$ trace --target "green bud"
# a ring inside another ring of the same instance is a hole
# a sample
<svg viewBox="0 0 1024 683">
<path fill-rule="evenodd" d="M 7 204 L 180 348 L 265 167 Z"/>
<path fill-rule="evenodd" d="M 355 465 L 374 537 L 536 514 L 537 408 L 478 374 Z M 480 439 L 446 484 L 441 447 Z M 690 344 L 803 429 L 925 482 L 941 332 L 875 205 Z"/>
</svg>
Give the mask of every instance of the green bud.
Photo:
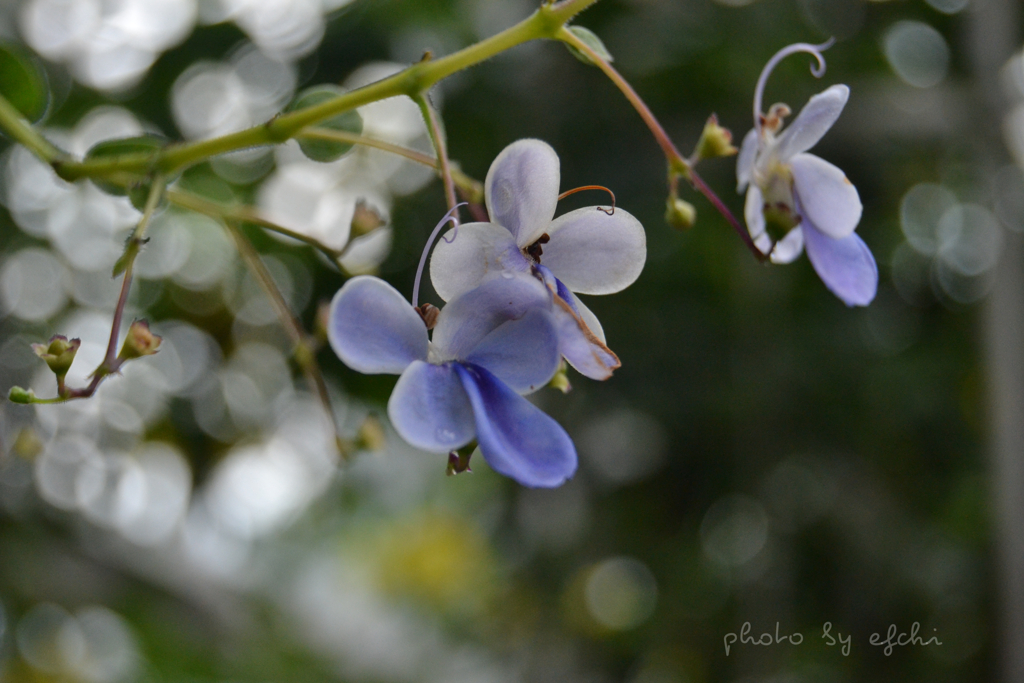
<svg viewBox="0 0 1024 683">
<path fill-rule="evenodd" d="M 573 35 L 590 48 L 602 59 L 607 62 L 612 62 L 613 58 L 599 37 L 587 28 L 580 26 L 571 26 L 567 28 Z M 573 56 L 587 65 L 596 66 L 591 57 L 570 44 L 565 43 L 567 48 Z"/>
<path fill-rule="evenodd" d="M 681 230 L 686 230 L 692 227 L 696 221 L 696 209 L 692 204 L 676 197 L 669 197 L 666 206 L 665 221 L 672 227 Z"/>
<path fill-rule="evenodd" d="M 10 389 L 9 396 L 9 400 L 14 403 L 21 404 L 27 404 L 32 403 L 35 399 L 34 393 L 31 389 L 27 390 L 21 387 L 15 386 Z"/>
<path fill-rule="evenodd" d="M 45 361 L 51 370 L 59 377 L 64 377 L 67 373 L 81 344 L 81 340 L 77 338 L 69 340 L 64 335 L 54 335 L 47 344 L 32 344 L 31 346 L 36 355 Z"/>
<path fill-rule="evenodd" d="M 567 373 L 567 363 L 563 360 L 560 364 L 558 369 L 555 374 L 548 383 L 548 386 L 557 390 L 565 394 L 569 393 L 572 389 Z"/>
<path fill-rule="evenodd" d="M 382 425 L 379 419 L 373 415 L 368 415 L 364 420 L 359 429 L 356 437 L 355 444 L 358 449 L 373 452 L 380 452 L 385 448 L 386 442 L 386 436 Z"/>
<path fill-rule="evenodd" d="M 118 357 L 119 361 L 125 361 L 148 355 L 154 355 L 158 350 L 163 337 L 151 333 L 148 322 L 144 320 L 135 320 L 130 326 Z"/>
<path fill-rule="evenodd" d="M 300 136 L 298 140 L 301 150 L 309 159 L 320 162 L 331 162 L 341 157 L 353 147 L 351 143 L 317 139 Z M 299 94 L 286 111 L 295 111 L 314 106 L 335 98 L 346 92 L 342 87 L 331 85 L 320 85 L 306 90 Z M 315 127 L 350 133 L 354 135 L 361 135 L 363 128 L 363 122 L 359 112 L 351 110 L 315 124 Z"/>
<path fill-rule="evenodd" d="M 707 121 L 695 149 L 695 160 L 721 157 L 735 155 L 738 151 L 732 143 L 732 135 L 729 130 L 719 125 L 716 115 L 712 114 Z"/>
</svg>

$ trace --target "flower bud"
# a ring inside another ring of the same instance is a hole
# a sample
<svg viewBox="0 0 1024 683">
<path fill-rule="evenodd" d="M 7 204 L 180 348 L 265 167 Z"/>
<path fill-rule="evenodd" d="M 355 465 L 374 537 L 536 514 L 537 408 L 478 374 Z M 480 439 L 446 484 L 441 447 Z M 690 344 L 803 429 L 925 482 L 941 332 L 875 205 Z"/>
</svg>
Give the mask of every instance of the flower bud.
<svg viewBox="0 0 1024 683">
<path fill-rule="evenodd" d="M 148 322 L 144 320 L 135 320 L 130 326 L 118 357 L 119 361 L 125 361 L 148 355 L 154 355 L 158 350 L 163 338 L 152 333 L 149 328 Z"/>
<path fill-rule="evenodd" d="M 463 454 L 453 450 L 449 454 L 446 472 L 447 476 L 452 476 L 466 472 L 472 473 L 469 463 L 471 457 L 476 450 L 467 454 Z"/>
<path fill-rule="evenodd" d="M 560 364 L 558 369 L 554 375 L 548 383 L 548 386 L 553 388 L 565 394 L 569 393 L 572 389 L 572 388 L 567 375 L 567 363 L 563 360 Z"/>
<path fill-rule="evenodd" d="M 32 403 L 35 399 L 34 392 L 30 389 L 27 390 L 21 387 L 14 386 L 10 389 L 9 396 L 9 400 L 14 403 L 23 404 L 27 404 Z"/>
<path fill-rule="evenodd" d="M 719 125 L 716 115 L 712 114 L 707 121 L 696 146 L 695 155 L 696 159 L 712 158 L 735 155 L 739 150 L 732 144 L 732 135 L 729 130 Z"/>
<path fill-rule="evenodd" d="M 372 415 L 370 415 L 365 418 L 358 431 L 356 439 L 356 448 L 372 452 L 380 452 L 385 448 L 386 442 L 386 437 L 381 423 L 379 419 Z"/>
<path fill-rule="evenodd" d="M 669 197 L 666 206 L 665 220 L 671 227 L 681 230 L 686 230 L 692 227 L 696 221 L 696 209 L 692 204 L 676 197 Z"/>
<path fill-rule="evenodd" d="M 76 353 L 81 344 L 81 340 L 77 338 L 69 340 L 64 335 L 54 335 L 47 344 L 31 344 L 32 348 L 36 355 L 45 361 L 54 374 L 62 378 L 67 374 L 74 359 Z"/>
<path fill-rule="evenodd" d="M 386 222 L 379 212 L 371 206 L 364 199 L 359 199 L 356 204 L 351 223 L 351 236 L 356 237 L 361 236 L 369 233 L 384 225 Z"/>
</svg>

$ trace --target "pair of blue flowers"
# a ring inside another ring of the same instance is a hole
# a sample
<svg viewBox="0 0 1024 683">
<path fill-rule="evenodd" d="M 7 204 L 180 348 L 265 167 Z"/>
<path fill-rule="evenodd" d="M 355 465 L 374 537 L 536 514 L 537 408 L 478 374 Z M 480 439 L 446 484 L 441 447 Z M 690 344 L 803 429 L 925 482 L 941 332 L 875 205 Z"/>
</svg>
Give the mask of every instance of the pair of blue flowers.
<svg viewBox="0 0 1024 683">
<path fill-rule="evenodd" d="M 585 376 L 607 380 L 620 362 L 607 345 L 599 321 L 575 294 L 610 294 L 628 287 L 639 275 L 646 259 L 646 234 L 637 219 L 621 209 L 583 208 L 554 219 L 560 179 L 559 158 L 547 143 L 527 139 L 509 145 L 494 161 L 485 180 L 485 196 L 490 222 L 464 224 L 450 230 L 434 252 L 429 272 L 436 292 L 448 303 L 434 319 L 405 298 L 385 281 L 366 276 L 349 279 L 332 301 L 328 331 L 331 345 L 346 365 L 363 373 L 401 375 L 387 405 L 393 427 L 408 443 L 428 451 L 450 453 L 476 440 L 491 468 L 529 487 L 556 487 L 574 474 L 578 460 L 573 443 L 561 426 L 522 397 L 548 384 L 564 359 Z M 822 46 L 798 44 L 782 49 L 767 64 L 757 84 L 754 103 L 755 126 L 744 139 L 737 163 L 738 190 L 746 192 L 745 217 L 753 242 L 774 263 L 789 263 L 804 251 L 827 287 L 848 305 L 867 305 L 875 296 L 879 274 L 872 254 L 854 231 L 863 212 L 858 193 L 840 169 L 808 152 L 836 121 L 848 98 L 848 87 L 838 84 L 813 97 L 788 128 L 781 130 L 790 108 L 778 103 L 763 114 L 760 102 L 767 78 L 780 59 L 800 51 L 814 54 L 823 72 Z"/>
<path fill-rule="evenodd" d="M 447 453 L 477 440 L 483 457 L 494 470 L 530 487 L 556 487 L 572 476 L 578 464 L 574 445 L 562 427 L 522 396 L 545 386 L 557 371 L 563 357 L 584 376 L 606 380 L 620 363 L 608 346 L 598 320 L 575 294 L 609 294 L 625 288 L 638 277 L 646 259 L 646 237 L 640 222 L 623 210 L 587 206 L 554 219 L 560 179 L 558 155 L 544 142 L 527 139 L 511 144 L 494 161 L 485 180 L 485 198 L 491 222 L 463 224 L 449 231 L 433 253 L 430 271 L 435 291 L 448 302 L 440 311 L 430 337 L 426 316 L 385 281 L 369 276 L 354 277 L 341 288 L 332 301 L 328 330 L 331 347 L 349 367 L 367 374 L 401 374 L 388 403 L 388 415 L 398 434 L 410 444 L 428 451 Z"/>
</svg>

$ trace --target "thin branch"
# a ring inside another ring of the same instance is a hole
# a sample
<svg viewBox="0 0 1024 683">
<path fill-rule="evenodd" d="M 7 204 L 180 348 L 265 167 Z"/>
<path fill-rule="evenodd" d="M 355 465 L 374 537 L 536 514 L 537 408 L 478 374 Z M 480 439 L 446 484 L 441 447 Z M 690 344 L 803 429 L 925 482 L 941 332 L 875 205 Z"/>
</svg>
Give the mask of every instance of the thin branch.
<svg viewBox="0 0 1024 683">
<path fill-rule="evenodd" d="M 349 451 L 339 430 L 334 414 L 325 380 L 316 358 L 315 347 L 310 341 L 299 320 L 294 314 L 260 256 L 234 219 L 222 220 L 234 240 L 244 263 L 269 298 L 282 325 L 294 345 L 294 357 L 313 389 L 334 431 L 336 447 L 343 459 L 347 459 Z"/>
<path fill-rule="evenodd" d="M 51 163 L 67 156 L 53 145 L 34 129 L 31 125 L 7 99 L 0 95 L 0 127 L 15 140 L 23 145 L 45 162 Z"/>
<path fill-rule="evenodd" d="M 364 136 L 357 135 L 344 131 L 322 128 L 311 128 L 305 130 L 297 137 L 360 145 L 374 148 L 401 156 L 411 161 L 433 168 L 441 175 L 441 170 L 438 159 L 427 154 L 391 143 Z M 483 195 L 483 184 L 479 181 L 462 172 L 453 165 L 450 170 L 452 180 L 462 192 L 464 198 L 473 201 L 480 201 Z"/>
<path fill-rule="evenodd" d="M 695 171 L 689 161 L 681 155 L 659 122 L 646 104 L 624 78 L 599 54 L 569 30 L 563 26 L 555 37 L 583 53 L 616 85 L 640 115 L 654 136 L 664 153 L 669 166 L 670 190 L 674 195 L 675 181 L 674 176 L 682 176 L 715 207 L 732 227 L 758 261 L 765 261 L 768 257 L 757 248 L 746 229 L 722 201 Z"/>
<path fill-rule="evenodd" d="M 626 80 L 602 57 L 588 45 L 569 30 L 563 26 L 557 34 L 557 38 L 583 53 L 614 83 L 633 106 L 651 131 L 666 157 L 671 168 L 685 177 L 690 172 L 690 166 L 686 159 L 681 155 L 670 138 L 649 108 Z"/>
<path fill-rule="evenodd" d="M 334 263 L 344 255 L 345 249 L 334 249 L 311 237 L 282 226 L 264 218 L 253 208 L 245 206 L 229 206 L 207 200 L 196 195 L 179 190 L 167 190 L 167 197 L 170 202 L 179 206 L 220 220 L 245 222 L 254 224 L 276 233 L 298 240 L 320 251 Z"/>
<path fill-rule="evenodd" d="M 431 140 L 437 155 L 438 164 L 445 191 L 446 200 L 453 227 L 458 228 L 459 220 L 454 185 L 444 137 L 437 114 L 424 94 L 413 98 L 419 107 L 428 129 Z"/>
<path fill-rule="evenodd" d="M 544 4 L 529 17 L 493 36 L 439 59 L 421 61 L 394 75 L 333 98 L 320 104 L 279 115 L 263 124 L 216 138 L 173 145 L 154 153 L 124 155 L 116 159 L 97 159 L 80 162 L 49 159 L 60 176 L 69 181 L 84 177 L 102 177 L 118 171 L 145 173 L 155 167 L 169 174 L 216 155 L 249 147 L 278 144 L 299 134 L 303 129 L 366 104 L 401 95 L 413 97 L 426 92 L 439 81 L 455 73 L 480 63 L 515 46 L 535 39 L 556 38 L 566 22 L 598 0 L 563 0 L 559 2 Z"/>
</svg>

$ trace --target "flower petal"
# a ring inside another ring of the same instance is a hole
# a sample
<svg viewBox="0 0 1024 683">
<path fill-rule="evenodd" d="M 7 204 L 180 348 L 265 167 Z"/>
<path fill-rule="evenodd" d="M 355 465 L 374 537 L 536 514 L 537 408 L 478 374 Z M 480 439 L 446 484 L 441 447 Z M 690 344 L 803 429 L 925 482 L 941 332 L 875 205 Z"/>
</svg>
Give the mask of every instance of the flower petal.
<svg viewBox="0 0 1024 683">
<path fill-rule="evenodd" d="M 803 224 L 803 230 L 807 253 L 813 267 L 828 289 L 849 306 L 865 306 L 873 300 L 876 294 L 878 281 L 878 272 L 876 262 L 868 247 L 855 233 L 841 239 L 835 239 L 817 230 L 811 224 Z"/>
<path fill-rule="evenodd" d="M 530 393 L 544 386 L 556 372 L 560 361 L 559 339 L 549 311 L 534 308 L 521 318 L 503 323 L 491 332 L 466 356 L 465 360 L 486 369 L 519 394 Z"/>
<path fill-rule="evenodd" d="M 613 371 L 621 366 L 620 360 L 606 345 L 603 339 L 598 337 L 562 298 L 556 296 L 553 300 L 555 304 L 553 308 L 554 318 L 558 332 L 560 352 L 573 367 L 584 376 L 597 380 L 605 380 L 612 376 Z"/>
<path fill-rule="evenodd" d="M 571 304 L 575 307 L 575 311 L 586 326 L 602 344 L 606 344 L 606 337 L 603 328 L 596 315 L 575 295 L 570 292 Z"/>
<path fill-rule="evenodd" d="M 812 148 L 833 125 L 841 113 L 849 97 L 849 88 L 845 85 L 837 84 L 810 98 L 798 115 L 777 139 L 776 154 L 779 161 L 785 163 L 795 156 Z"/>
<path fill-rule="evenodd" d="M 546 232 L 555 212 L 560 182 L 560 166 L 557 154 L 547 143 L 534 139 L 524 139 L 513 143 L 505 148 L 492 163 L 485 180 L 485 198 L 491 220 L 509 230 L 520 248 L 527 247 Z"/>
<path fill-rule="evenodd" d="M 455 364 L 455 368 L 472 405 L 481 452 L 492 469 L 529 487 L 557 487 L 574 474 L 577 466 L 576 450 L 569 436 L 558 423 L 524 398 L 511 390 L 485 369 L 471 364 Z"/>
<path fill-rule="evenodd" d="M 431 452 L 448 452 L 469 443 L 475 437 L 475 424 L 471 405 L 453 364 L 435 365 L 421 361 L 414 361 L 401 375 L 388 402 L 388 414 L 394 428 L 405 441 L 414 446 Z"/>
<path fill-rule="evenodd" d="M 737 159 L 737 191 L 742 193 L 751 180 L 755 160 L 757 155 L 758 147 L 758 132 L 756 128 L 750 130 L 744 138 Z"/>
<path fill-rule="evenodd" d="M 851 234 L 855 229 L 862 215 L 862 206 L 857 190 L 838 167 L 814 155 L 808 154 L 798 154 L 790 162 L 793 178 L 793 193 L 802 207 L 800 215 L 809 219 L 818 230 L 831 237 L 841 239 Z"/>
<path fill-rule="evenodd" d="M 401 374 L 412 361 L 427 359 L 427 332 L 423 321 L 407 300 L 391 285 L 378 278 L 370 276 L 358 276 L 347 281 L 334 297 L 331 304 L 327 327 L 329 344 L 342 361 L 352 369 L 368 374 Z"/>
<path fill-rule="evenodd" d="M 764 213 L 764 201 L 762 192 L 756 184 L 752 184 L 748 187 L 745 199 L 744 215 L 748 231 L 755 245 L 762 253 L 767 254 L 772 250 L 772 238 L 767 234 Z"/>
<path fill-rule="evenodd" d="M 785 237 L 777 242 L 772 250 L 770 258 L 771 262 L 777 264 L 786 264 L 790 263 L 800 256 L 804 248 L 803 230 L 798 226 L 790 230 Z"/>
<path fill-rule="evenodd" d="M 437 244 L 431 257 L 430 272 L 432 284 L 440 297 L 447 301 L 477 286 L 488 274 L 505 269 L 527 271 L 531 263 L 520 251 L 511 234 L 504 227 L 490 223 L 468 223 L 448 231 Z"/>
<path fill-rule="evenodd" d="M 646 261 L 646 234 L 640 222 L 626 211 L 616 208 L 611 216 L 598 207 L 586 207 L 569 212 L 552 222 L 548 231 L 551 240 L 544 245 L 541 260 L 570 290 L 586 294 L 609 294 L 623 290 L 635 281 L 641 272 Z"/>
<path fill-rule="evenodd" d="M 547 288 L 536 278 L 529 274 L 503 271 L 498 275 L 493 275 L 486 279 L 477 287 L 453 299 L 441 311 L 432 338 L 433 345 L 442 360 L 464 360 L 488 334 L 507 321 L 520 319 L 533 309 L 550 310 L 550 295 Z"/>
</svg>

